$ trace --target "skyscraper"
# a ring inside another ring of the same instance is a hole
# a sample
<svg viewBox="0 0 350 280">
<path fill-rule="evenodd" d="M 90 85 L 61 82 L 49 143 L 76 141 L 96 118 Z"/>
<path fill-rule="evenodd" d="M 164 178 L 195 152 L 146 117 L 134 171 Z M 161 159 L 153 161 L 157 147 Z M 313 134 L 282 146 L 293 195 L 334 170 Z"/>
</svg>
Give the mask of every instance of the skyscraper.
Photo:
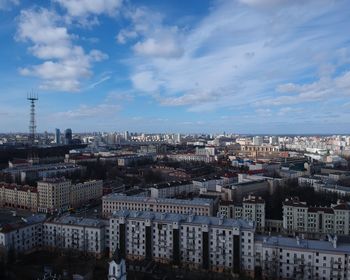
<svg viewBox="0 0 350 280">
<path fill-rule="evenodd" d="M 72 140 L 72 130 L 69 128 L 68 127 L 65 131 L 64 142 L 65 145 L 67 145 L 71 144 Z"/>
<path fill-rule="evenodd" d="M 56 144 L 60 144 L 61 142 L 61 136 L 60 129 L 56 128 L 55 131 L 55 142 Z"/>
</svg>

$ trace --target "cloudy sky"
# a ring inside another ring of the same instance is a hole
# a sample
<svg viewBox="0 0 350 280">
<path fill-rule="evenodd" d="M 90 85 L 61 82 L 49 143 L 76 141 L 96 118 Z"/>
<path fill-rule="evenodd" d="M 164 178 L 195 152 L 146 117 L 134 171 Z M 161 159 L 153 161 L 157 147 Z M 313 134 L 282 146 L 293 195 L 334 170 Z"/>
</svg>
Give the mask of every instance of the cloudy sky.
<svg viewBox="0 0 350 280">
<path fill-rule="evenodd" d="M 75 131 L 113 131 L 178 132 L 296 133 L 350 133 L 350 0 L 171 0 L 167 1 L 155 0 L 0 0 L 0 132 L 28 131 L 29 105 L 25 95 L 33 89 L 40 96 L 37 108 L 38 131 L 52 131 L 57 127 L 62 129 L 70 127 Z"/>
</svg>

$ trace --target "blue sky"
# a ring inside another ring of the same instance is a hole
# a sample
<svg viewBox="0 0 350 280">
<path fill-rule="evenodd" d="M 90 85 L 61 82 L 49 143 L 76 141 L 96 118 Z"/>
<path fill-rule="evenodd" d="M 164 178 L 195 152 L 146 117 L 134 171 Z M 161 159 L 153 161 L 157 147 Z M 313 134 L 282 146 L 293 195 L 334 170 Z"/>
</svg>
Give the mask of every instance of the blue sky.
<svg viewBox="0 0 350 280">
<path fill-rule="evenodd" d="M 223 0 L 149 1 L 115 0 L 54 0 L 48 1 L 0 0 L 0 132 L 28 131 L 29 108 L 26 95 L 32 89 L 40 95 L 37 110 L 38 131 L 53 131 L 55 127 L 63 129 L 69 127 L 78 132 L 94 131 L 191 132 L 286 133 L 350 133 L 350 0 Z"/>
</svg>

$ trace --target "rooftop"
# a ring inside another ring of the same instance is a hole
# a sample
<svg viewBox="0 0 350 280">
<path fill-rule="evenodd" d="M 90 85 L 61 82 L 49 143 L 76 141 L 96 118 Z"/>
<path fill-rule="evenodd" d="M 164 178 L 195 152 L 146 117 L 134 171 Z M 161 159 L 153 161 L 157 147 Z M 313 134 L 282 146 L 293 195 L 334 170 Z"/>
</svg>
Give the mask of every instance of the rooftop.
<svg viewBox="0 0 350 280">
<path fill-rule="evenodd" d="M 171 181 L 173 182 L 169 182 L 163 183 L 155 184 L 151 186 L 152 188 L 161 189 L 177 186 L 184 185 L 188 185 L 193 183 L 190 181 Z"/>
<path fill-rule="evenodd" d="M 50 221 L 52 223 L 68 225 L 82 226 L 95 227 L 101 227 L 105 225 L 105 223 L 103 223 L 103 220 L 90 218 L 85 218 L 70 216 L 63 216 L 61 217 L 60 217 Z"/>
<path fill-rule="evenodd" d="M 206 206 L 210 206 L 214 203 L 212 199 L 201 198 L 187 199 L 189 200 L 183 199 L 159 198 L 155 198 L 142 196 L 127 196 L 124 194 L 117 193 L 113 193 L 105 196 L 102 199 L 105 201 L 118 201 L 139 202 L 145 203 L 164 204 L 172 204 L 191 205 Z"/>
<path fill-rule="evenodd" d="M 132 219 L 149 219 L 154 221 L 179 222 L 183 224 L 203 224 L 215 226 L 232 227 L 249 230 L 254 230 L 254 223 L 245 220 L 237 219 L 230 219 L 219 217 L 202 216 L 189 214 L 187 215 L 183 214 L 171 213 L 164 213 L 145 211 L 139 211 L 121 210 L 113 213 L 114 218 L 120 217 L 124 217 Z"/>
<path fill-rule="evenodd" d="M 333 243 L 329 241 L 321 240 L 310 240 L 300 239 L 292 238 L 277 236 L 272 236 L 256 235 L 255 239 L 257 242 L 261 242 L 266 245 L 272 247 L 277 246 L 281 247 L 307 249 L 314 251 L 330 251 L 339 252 L 350 253 L 350 243 L 338 242 L 336 248 L 334 248 Z"/>
</svg>

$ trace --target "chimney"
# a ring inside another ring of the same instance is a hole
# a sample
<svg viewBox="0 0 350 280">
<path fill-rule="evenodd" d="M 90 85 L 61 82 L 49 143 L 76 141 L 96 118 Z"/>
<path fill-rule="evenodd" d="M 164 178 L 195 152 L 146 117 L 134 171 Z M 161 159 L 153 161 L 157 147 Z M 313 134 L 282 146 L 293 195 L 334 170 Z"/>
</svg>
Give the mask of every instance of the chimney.
<svg viewBox="0 0 350 280">
<path fill-rule="evenodd" d="M 333 241 L 332 239 L 333 247 L 333 248 L 337 248 L 337 236 L 334 236 Z"/>
</svg>

